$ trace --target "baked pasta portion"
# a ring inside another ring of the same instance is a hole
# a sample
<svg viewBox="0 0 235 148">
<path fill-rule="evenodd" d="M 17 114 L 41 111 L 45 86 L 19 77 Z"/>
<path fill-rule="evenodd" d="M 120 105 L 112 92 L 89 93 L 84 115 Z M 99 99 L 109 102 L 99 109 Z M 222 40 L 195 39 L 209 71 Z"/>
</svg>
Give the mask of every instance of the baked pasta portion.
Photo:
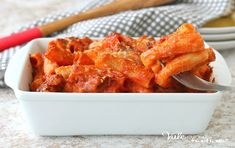
<svg viewBox="0 0 235 148">
<path fill-rule="evenodd" d="M 75 92 L 86 93 L 105 92 L 109 93 L 120 92 L 144 93 L 159 92 L 198 92 L 182 85 L 172 78 L 172 75 L 187 71 L 189 71 L 201 78 L 208 81 L 213 81 L 212 74 L 212 67 L 209 66 L 209 63 L 215 60 L 215 54 L 211 48 L 205 48 L 203 39 L 192 24 L 183 24 L 173 33 L 158 39 L 151 37 L 143 36 L 138 38 L 134 38 L 116 33 L 112 33 L 104 38 L 99 40 L 93 40 L 87 37 L 83 38 L 77 38 L 73 37 L 56 39 L 49 42 L 47 50 L 44 54 L 39 53 L 31 54 L 30 59 L 33 70 L 33 79 L 30 88 L 31 91 L 46 92 Z"/>
</svg>

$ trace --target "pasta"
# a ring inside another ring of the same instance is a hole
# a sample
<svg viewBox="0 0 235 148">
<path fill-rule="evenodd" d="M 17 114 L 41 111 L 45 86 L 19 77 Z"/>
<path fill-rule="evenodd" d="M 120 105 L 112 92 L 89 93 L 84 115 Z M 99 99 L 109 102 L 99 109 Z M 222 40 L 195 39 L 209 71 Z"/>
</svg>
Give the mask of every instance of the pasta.
<svg viewBox="0 0 235 148">
<path fill-rule="evenodd" d="M 69 92 L 92 93 L 96 92 L 100 93 L 105 92 L 109 93 L 120 92 L 145 93 L 158 92 L 198 92 L 182 85 L 172 78 L 172 75 L 187 71 L 189 71 L 201 78 L 208 81 L 213 81 L 212 74 L 212 68 L 208 65 L 216 59 L 212 48 L 205 48 L 203 39 L 192 24 L 183 24 L 173 33 L 156 40 L 152 37 L 143 36 L 138 38 L 133 38 L 117 33 L 113 33 L 100 40 L 92 40 L 89 38 L 75 38 L 75 37 L 56 39 L 49 42 L 47 50 L 44 54 L 39 53 L 31 54 L 30 59 L 33 70 L 33 80 L 30 86 L 30 91 L 49 92 Z"/>
</svg>

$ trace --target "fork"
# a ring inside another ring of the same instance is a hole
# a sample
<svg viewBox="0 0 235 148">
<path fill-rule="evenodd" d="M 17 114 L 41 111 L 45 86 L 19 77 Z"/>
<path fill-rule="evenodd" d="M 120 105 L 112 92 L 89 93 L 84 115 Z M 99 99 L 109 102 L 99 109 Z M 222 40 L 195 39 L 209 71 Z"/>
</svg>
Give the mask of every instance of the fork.
<svg viewBox="0 0 235 148">
<path fill-rule="evenodd" d="M 235 91 L 235 87 L 233 86 L 228 86 L 212 83 L 204 80 L 194 75 L 190 72 L 185 72 L 174 75 L 173 74 L 173 78 L 177 80 L 179 82 L 185 86 L 196 90 L 207 91 Z"/>
<path fill-rule="evenodd" d="M 2 80 L 4 76 L 6 70 L 9 60 L 6 60 L 0 63 L 0 80 Z"/>
</svg>

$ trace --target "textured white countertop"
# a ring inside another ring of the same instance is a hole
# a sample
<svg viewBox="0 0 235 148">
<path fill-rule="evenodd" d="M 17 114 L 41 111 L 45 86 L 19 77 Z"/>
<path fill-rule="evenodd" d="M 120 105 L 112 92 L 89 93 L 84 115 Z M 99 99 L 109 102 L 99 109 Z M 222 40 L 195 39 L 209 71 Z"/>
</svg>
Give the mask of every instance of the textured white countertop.
<svg viewBox="0 0 235 148">
<path fill-rule="evenodd" d="M 0 147 L 55 147 L 118 147 L 116 148 L 125 147 L 141 147 L 145 148 L 154 147 L 209 147 L 235 147 L 235 92 L 231 93 L 225 93 L 218 104 L 208 127 L 205 132 L 199 135 L 192 135 L 186 136 L 181 139 L 170 139 L 166 136 L 83 136 L 61 137 L 42 137 L 35 135 L 28 130 L 28 128 L 22 115 L 18 101 L 10 89 L 0 89 Z M 62 11 L 75 5 L 75 0 L 69 0 L 65 1 L 61 0 L 39 0 L 35 1 L 25 0 L 1 0 L 0 11 L 0 37 L 16 29 L 20 25 L 24 24 L 46 15 L 54 11 Z M 235 49 L 221 52 L 225 58 L 232 73 L 233 79 L 233 83 L 235 86 Z M 88 0 L 84 1 L 80 0 L 76 1 L 76 5 L 81 5 L 92 0 Z"/>
</svg>

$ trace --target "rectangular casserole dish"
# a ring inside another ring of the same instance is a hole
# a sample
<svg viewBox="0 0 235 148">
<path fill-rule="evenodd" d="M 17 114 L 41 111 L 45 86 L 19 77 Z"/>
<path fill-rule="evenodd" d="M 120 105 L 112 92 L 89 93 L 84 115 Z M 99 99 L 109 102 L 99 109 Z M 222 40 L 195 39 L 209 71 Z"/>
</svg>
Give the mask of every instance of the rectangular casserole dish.
<svg viewBox="0 0 235 148">
<path fill-rule="evenodd" d="M 16 96 L 19 101 L 23 111 L 30 126 L 35 133 L 39 135 L 54 135 L 58 136 L 73 135 L 154 135 L 160 135 L 164 132 L 190 134 L 197 134 L 203 132 L 207 127 L 217 103 L 222 94 L 221 92 L 209 93 L 55 93 L 29 92 L 29 85 L 32 79 L 32 68 L 29 59 L 29 54 L 39 52 L 44 53 L 51 38 L 45 38 L 32 41 L 16 53 L 10 62 L 5 74 L 5 83 L 14 90 Z M 215 78 L 217 83 L 229 85 L 231 82 L 231 75 L 227 66 L 222 56 L 216 50 L 216 61 L 212 63 Z"/>
</svg>

